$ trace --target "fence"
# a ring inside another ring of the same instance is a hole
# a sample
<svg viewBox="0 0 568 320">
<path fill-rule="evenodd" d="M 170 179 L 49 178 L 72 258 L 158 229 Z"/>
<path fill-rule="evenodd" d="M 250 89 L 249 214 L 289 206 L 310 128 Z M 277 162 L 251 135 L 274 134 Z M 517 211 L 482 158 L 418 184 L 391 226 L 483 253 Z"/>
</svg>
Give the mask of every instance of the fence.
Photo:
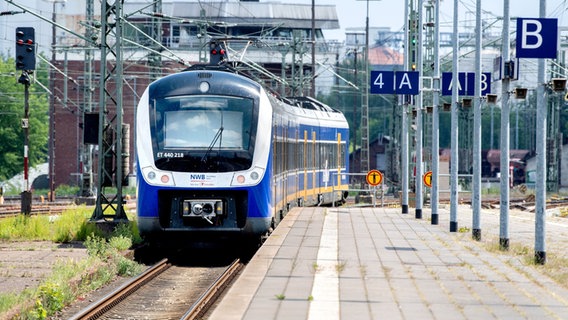
<svg viewBox="0 0 568 320">
<path fill-rule="evenodd" d="M 380 199 L 380 203 L 381 207 L 384 206 L 385 192 L 386 185 L 385 187 L 384 181 L 377 186 L 372 186 L 364 182 L 357 182 L 360 181 L 366 181 L 365 177 L 367 176 L 367 173 L 341 173 L 342 176 L 355 177 L 364 177 L 361 179 L 349 179 L 349 187 L 347 190 L 341 189 L 342 191 L 346 191 L 350 193 L 355 192 L 359 192 L 358 196 L 366 196 L 368 195 L 371 199 L 371 203 L 375 208 L 377 205 L 377 193 L 379 193 Z M 334 184 L 332 193 L 334 198 L 335 196 L 335 186 Z M 332 174 L 336 179 L 338 172 L 333 172 Z M 335 198 L 331 199 L 334 207 L 335 205 Z"/>
</svg>

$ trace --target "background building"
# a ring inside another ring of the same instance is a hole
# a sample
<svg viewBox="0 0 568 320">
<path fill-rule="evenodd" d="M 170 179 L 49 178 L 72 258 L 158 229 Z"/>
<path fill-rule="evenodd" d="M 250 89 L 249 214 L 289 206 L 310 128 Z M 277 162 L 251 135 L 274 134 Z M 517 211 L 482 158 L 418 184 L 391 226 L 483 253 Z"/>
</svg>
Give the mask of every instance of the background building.
<svg viewBox="0 0 568 320">
<path fill-rule="evenodd" d="M 326 72 L 324 67 L 311 68 L 311 42 L 312 32 L 311 5 L 304 5 L 268 2 L 230 2 L 162 1 L 161 11 L 157 15 L 147 1 L 129 1 L 124 3 L 123 45 L 124 69 L 122 76 L 124 122 L 132 128 L 136 105 L 145 88 L 156 77 L 180 71 L 193 64 L 208 62 L 209 56 L 208 41 L 213 38 L 229 39 L 229 59 L 259 66 L 275 75 L 286 79 L 290 85 L 285 86 L 259 71 L 258 78 L 264 80 L 274 91 L 283 95 L 299 95 L 310 94 L 313 75 Z M 92 64 L 87 63 L 84 41 L 72 35 L 57 31 L 54 60 L 50 62 L 59 70 L 54 76 L 53 113 L 53 138 L 54 184 L 81 185 L 86 176 L 85 169 L 96 173 L 96 159 L 90 158 L 88 152 L 97 155 L 99 146 L 84 145 L 84 129 L 94 126 L 83 115 L 98 111 L 99 83 L 101 79 L 99 53 L 93 50 Z M 327 43 L 321 30 L 339 28 L 335 7 L 330 5 L 317 5 L 314 33 L 316 61 L 334 61 L 338 48 L 336 43 Z M 80 34 L 86 34 L 93 23 L 87 16 L 85 4 L 62 5 L 58 14 L 62 24 Z M 133 173 L 135 160 L 133 154 L 134 130 L 130 130 L 129 148 L 124 152 L 130 155 L 128 172 Z M 322 75 L 316 80 L 314 89 L 323 90 L 325 79 Z M 114 92 L 115 83 L 109 78 L 107 84 L 108 92 Z M 94 11 L 93 20 L 100 21 L 100 9 Z M 108 68 L 114 68 L 116 61 L 107 61 Z"/>
</svg>

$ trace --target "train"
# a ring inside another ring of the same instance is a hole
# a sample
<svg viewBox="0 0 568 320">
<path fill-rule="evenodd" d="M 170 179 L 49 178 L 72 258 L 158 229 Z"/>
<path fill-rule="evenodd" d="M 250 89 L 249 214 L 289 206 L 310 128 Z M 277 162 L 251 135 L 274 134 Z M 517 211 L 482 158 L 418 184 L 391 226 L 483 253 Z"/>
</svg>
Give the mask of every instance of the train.
<svg viewBox="0 0 568 320">
<path fill-rule="evenodd" d="M 346 119 L 340 111 L 309 97 L 283 97 L 271 91 L 253 78 L 231 68 L 199 66 L 160 78 L 149 85 L 141 97 L 136 112 L 137 221 L 140 234 L 149 241 L 174 237 L 180 235 L 200 239 L 231 236 L 261 237 L 272 231 L 292 207 L 338 204 L 344 203 L 347 196 L 349 164 L 349 129 Z"/>
</svg>

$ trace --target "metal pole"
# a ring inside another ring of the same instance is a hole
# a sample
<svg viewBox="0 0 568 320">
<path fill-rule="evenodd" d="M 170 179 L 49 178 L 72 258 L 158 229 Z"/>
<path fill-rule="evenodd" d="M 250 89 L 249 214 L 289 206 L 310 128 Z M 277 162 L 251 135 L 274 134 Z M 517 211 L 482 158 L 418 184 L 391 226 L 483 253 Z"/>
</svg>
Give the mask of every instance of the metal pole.
<svg viewBox="0 0 568 320">
<path fill-rule="evenodd" d="M 416 160 L 415 162 L 416 168 L 415 187 L 416 189 L 415 219 L 422 219 L 422 198 L 423 194 L 422 172 L 423 135 L 422 111 L 423 103 L 423 95 L 422 90 L 420 90 L 417 103 L 416 112 L 417 110 L 416 123 L 417 127 L 416 134 Z M 422 55 L 423 41 L 423 32 L 422 28 L 423 12 L 423 0 L 418 0 L 418 20 L 416 24 L 417 26 L 418 37 L 417 58 L 417 67 L 419 74 L 419 79 L 422 79 L 423 59 Z"/>
<path fill-rule="evenodd" d="M 519 106 L 517 103 L 515 106 L 515 144 L 514 149 L 519 149 Z"/>
<path fill-rule="evenodd" d="M 408 213 L 408 197 L 409 175 L 408 168 L 409 170 L 409 161 L 408 157 L 409 147 L 409 138 L 407 113 L 408 103 L 404 95 L 401 97 L 402 115 L 401 119 L 402 123 L 401 134 L 401 154 L 402 168 L 401 173 L 402 177 L 401 203 L 402 211 L 403 215 Z M 409 0 L 405 0 L 405 30 L 404 38 L 405 57 L 409 57 L 410 50 L 408 45 L 409 41 L 409 28 L 410 26 L 408 17 L 409 17 Z M 408 58 L 404 58 L 404 70 L 408 70 L 409 64 Z"/>
<path fill-rule="evenodd" d="M 123 125 L 123 92 L 122 88 L 123 84 L 122 23 L 122 0 L 116 0 L 113 5 L 105 1 L 101 1 L 101 56 L 100 71 L 101 77 L 99 93 L 99 135 L 98 139 L 99 151 L 98 183 L 96 205 L 90 221 L 103 222 L 124 222 L 128 221 L 123 205 L 123 160 L 126 155 L 122 147 Z M 107 121 L 108 108 L 107 103 L 116 105 L 116 114 Z M 107 63 L 109 54 L 114 54 L 116 66 L 111 70 Z M 115 91 L 112 97 L 107 87 L 109 80 L 114 80 Z M 103 190 L 106 186 L 115 185 L 116 193 L 111 195 Z M 113 42 L 110 38 L 113 28 L 115 37 Z M 115 211 L 111 214 L 105 214 L 106 209 Z M 109 23 L 113 17 L 116 23 Z M 105 160 L 111 160 L 109 165 Z"/>
<path fill-rule="evenodd" d="M 281 71 L 281 77 L 284 81 L 286 78 L 286 67 L 285 69 L 286 64 L 286 60 L 287 49 L 285 49 L 286 50 L 285 52 L 282 48 L 281 52 L 282 56 Z M 283 96 L 285 96 L 285 84 L 283 81 L 281 84 L 280 94 Z"/>
<path fill-rule="evenodd" d="M 509 91 L 510 87 L 509 71 L 505 70 L 502 81 L 502 105 L 501 116 L 500 171 L 500 235 L 499 245 L 501 250 L 508 250 L 509 246 L 509 228 L 508 224 L 509 216 L 509 174 L 510 124 L 510 108 L 509 101 L 510 95 Z M 502 35 L 503 42 L 502 47 L 502 63 L 509 62 L 510 58 L 510 52 L 509 48 L 510 44 L 509 25 L 510 23 L 509 0 L 504 0 L 503 34 Z"/>
<path fill-rule="evenodd" d="M 440 47 L 439 43 L 440 23 L 439 19 L 440 11 L 440 0 L 436 0 L 435 7 L 434 55 L 433 86 L 434 90 L 433 95 L 432 128 L 432 176 L 431 199 L 431 224 L 436 225 L 439 223 L 438 205 L 439 197 L 439 111 L 438 107 L 440 98 L 440 74 L 439 51 Z"/>
<path fill-rule="evenodd" d="M 537 94 L 536 154 L 537 160 L 536 177 L 538 177 L 536 181 L 536 196 L 535 219 L 535 262 L 539 264 L 546 264 L 546 244 L 545 240 L 546 222 L 546 186 L 547 176 L 546 167 L 547 113 L 547 103 L 545 97 L 545 59 L 538 59 Z M 540 0 L 540 6 L 539 10 L 541 19 L 546 16 L 546 0 Z"/>
<path fill-rule="evenodd" d="M 473 211 L 472 226 L 472 236 L 474 240 L 481 240 L 481 224 L 480 220 L 481 206 L 481 126 L 481 106 L 482 102 L 481 91 L 481 78 L 482 74 L 481 70 L 482 64 L 482 56 L 481 58 L 482 46 L 481 5 L 481 0 L 476 0 L 476 39 L 475 62 L 475 68 L 476 72 L 475 81 L 474 117 L 473 150 L 473 186 L 472 207 Z"/>
<path fill-rule="evenodd" d="M 82 87 L 83 97 L 82 120 L 85 124 L 85 114 L 93 112 L 93 103 L 94 89 L 93 85 L 94 71 L 94 52 L 90 47 L 86 47 L 84 51 L 84 82 Z M 95 194 L 93 186 L 93 145 L 84 143 L 84 139 L 81 148 L 82 173 L 81 174 L 81 198 L 93 197 Z M 94 21 L 94 0 L 86 0 L 86 21 Z M 85 30 L 85 36 L 92 39 L 95 34 L 93 28 L 87 27 Z"/>
<path fill-rule="evenodd" d="M 53 202 L 55 201 L 55 89 L 55 71 L 56 55 L 55 47 L 56 45 L 56 5 L 57 1 L 53 1 L 52 21 L 55 22 L 52 24 L 51 59 L 52 68 L 50 66 L 50 90 L 52 93 L 50 97 L 50 119 L 49 126 L 50 130 L 49 133 L 50 137 L 49 146 L 49 178 L 49 185 L 50 193 L 49 191 L 48 201 Z"/>
<path fill-rule="evenodd" d="M 24 166 L 24 192 L 29 191 L 29 79 L 28 82 L 24 84 L 24 101 L 25 99 L 24 106 L 24 117 L 22 123 L 24 134 L 24 160 L 23 158 Z"/>
<path fill-rule="evenodd" d="M 369 131 L 368 120 L 369 116 L 368 112 L 369 90 L 368 86 L 369 72 L 369 55 L 370 51 L 369 34 L 369 0 L 367 0 L 366 17 L 366 26 L 365 53 L 365 68 L 364 74 L 366 81 L 363 81 L 362 87 L 363 93 L 363 99 L 361 107 L 361 172 L 367 172 L 370 170 L 369 163 Z"/>
<path fill-rule="evenodd" d="M 356 150 L 357 148 L 357 131 L 358 125 L 357 112 L 357 108 L 359 105 L 359 96 L 356 90 L 354 96 L 353 94 L 354 99 L 353 108 L 353 125 L 354 129 L 353 133 L 353 143 L 352 141 L 353 146 L 352 150 Z M 358 78 L 358 63 L 357 59 L 358 51 L 357 47 L 354 51 L 354 81 L 355 87 L 359 87 Z M 360 162 L 359 160 L 359 164 L 360 166 Z M 361 171 L 361 167 L 360 170 L 358 171 Z"/>
<path fill-rule="evenodd" d="M 495 104 L 493 103 L 491 103 L 490 110 L 491 114 L 490 115 L 490 149 L 494 149 L 494 110 Z"/>
<path fill-rule="evenodd" d="M 312 10 L 311 15 L 312 13 L 311 30 L 311 59 L 312 69 L 311 82 L 310 95 L 315 98 L 316 95 L 315 90 L 315 81 L 316 67 L 316 63 L 315 59 L 316 53 L 315 40 L 316 42 L 315 33 L 315 0 L 312 0 Z"/>
<path fill-rule="evenodd" d="M 30 81 L 28 73 L 24 70 L 19 78 L 18 82 L 24 84 L 24 117 L 21 122 L 24 133 L 24 155 L 23 159 L 24 179 L 23 190 L 21 194 L 21 212 L 26 215 L 31 214 L 31 208 L 32 196 L 31 192 L 29 188 L 29 177 L 28 173 L 29 157 L 29 89 Z"/>
<path fill-rule="evenodd" d="M 459 48 L 458 25 L 458 0 L 454 0 L 453 34 L 453 61 L 452 84 L 452 96 L 451 119 L 451 165 L 450 200 L 450 232 L 457 232 L 458 228 L 457 216 L 458 202 L 458 132 L 458 110 L 459 106 L 458 97 L 458 63 L 459 57 L 458 52 Z"/>
</svg>

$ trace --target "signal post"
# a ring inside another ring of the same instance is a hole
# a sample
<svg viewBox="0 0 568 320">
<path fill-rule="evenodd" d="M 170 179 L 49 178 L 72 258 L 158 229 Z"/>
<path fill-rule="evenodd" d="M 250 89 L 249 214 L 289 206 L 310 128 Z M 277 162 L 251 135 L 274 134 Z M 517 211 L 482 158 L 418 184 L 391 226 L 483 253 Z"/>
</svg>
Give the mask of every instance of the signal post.
<svg viewBox="0 0 568 320">
<path fill-rule="evenodd" d="M 29 169 L 29 93 L 30 79 L 29 75 L 35 70 L 35 32 L 34 28 L 28 27 L 18 27 L 16 30 L 16 70 L 22 70 L 22 73 L 18 80 L 18 82 L 24 85 L 24 116 L 21 122 L 24 133 L 24 183 L 23 190 L 21 194 L 21 213 L 28 215 L 31 213 L 32 194 L 30 190 L 28 173 Z"/>
</svg>

